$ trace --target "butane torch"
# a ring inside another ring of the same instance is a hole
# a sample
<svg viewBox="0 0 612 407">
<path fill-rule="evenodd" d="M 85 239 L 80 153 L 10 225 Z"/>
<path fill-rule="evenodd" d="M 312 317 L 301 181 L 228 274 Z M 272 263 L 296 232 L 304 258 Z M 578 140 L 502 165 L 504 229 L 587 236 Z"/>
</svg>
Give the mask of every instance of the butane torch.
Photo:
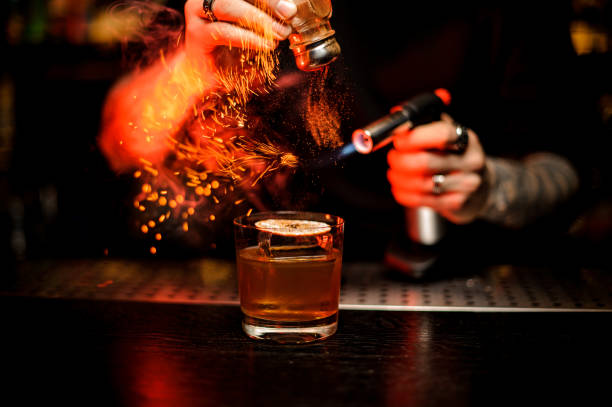
<svg viewBox="0 0 612 407">
<path fill-rule="evenodd" d="M 396 128 L 410 121 L 412 127 L 438 120 L 445 107 L 451 103 L 451 94 L 445 89 L 438 89 L 433 92 L 421 94 L 391 109 L 390 114 L 354 132 L 352 136 L 352 146 L 357 153 L 368 154 L 389 144 L 392 140 L 390 133 Z M 412 241 L 425 245 L 433 245 L 439 242 L 444 234 L 444 221 L 433 209 L 426 207 L 406 208 L 407 232 Z"/>
</svg>

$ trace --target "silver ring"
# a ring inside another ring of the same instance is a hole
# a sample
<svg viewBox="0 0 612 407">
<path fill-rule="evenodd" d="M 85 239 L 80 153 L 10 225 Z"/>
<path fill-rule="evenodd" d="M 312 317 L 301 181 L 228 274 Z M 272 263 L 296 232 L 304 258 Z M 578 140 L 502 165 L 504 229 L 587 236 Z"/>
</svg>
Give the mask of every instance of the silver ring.
<svg viewBox="0 0 612 407">
<path fill-rule="evenodd" d="M 215 0 L 203 0 L 203 10 L 205 14 L 207 19 L 214 22 L 218 20 L 217 19 L 212 10 L 213 4 Z"/>
<path fill-rule="evenodd" d="M 441 174 L 436 174 L 432 176 L 433 186 L 432 193 L 435 195 L 440 195 L 443 191 L 443 185 L 445 181 L 445 175 Z"/>
<path fill-rule="evenodd" d="M 451 143 L 452 148 L 453 146 L 453 151 L 459 154 L 463 154 L 466 150 L 468 145 L 468 128 L 460 124 L 456 124 L 455 132 L 457 137 L 455 141 Z"/>
</svg>

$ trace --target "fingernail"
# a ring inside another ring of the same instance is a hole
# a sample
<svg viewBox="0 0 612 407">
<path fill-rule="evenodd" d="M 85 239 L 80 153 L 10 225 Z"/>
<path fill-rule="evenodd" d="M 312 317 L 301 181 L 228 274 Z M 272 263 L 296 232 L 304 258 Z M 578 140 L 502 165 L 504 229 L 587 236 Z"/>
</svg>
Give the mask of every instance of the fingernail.
<svg viewBox="0 0 612 407">
<path fill-rule="evenodd" d="M 289 26 L 281 24 L 275 23 L 274 26 L 274 30 L 279 40 L 283 40 L 287 38 L 291 33 L 293 29 Z"/>
<path fill-rule="evenodd" d="M 289 1 L 286 0 L 282 0 L 277 3 L 276 10 L 277 14 L 282 18 L 287 20 L 288 19 L 292 18 L 297 12 L 297 8 L 295 4 Z"/>
</svg>

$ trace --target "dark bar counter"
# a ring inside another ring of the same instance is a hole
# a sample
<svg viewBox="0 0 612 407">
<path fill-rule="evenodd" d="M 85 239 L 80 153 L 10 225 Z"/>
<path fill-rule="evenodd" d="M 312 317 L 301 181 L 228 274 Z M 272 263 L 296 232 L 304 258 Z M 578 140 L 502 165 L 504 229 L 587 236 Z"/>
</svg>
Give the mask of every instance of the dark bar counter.
<svg viewBox="0 0 612 407">
<path fill-rule="evenodd" d="M 256 342 L 246 337 L 240 328 L 241 312 L 230 290 L 227 298 L 219 287 L 228 284 L 223 272 L 199 280 L 202 288 L 210 287 L 214 295 L 188 289 L 182 298 L 181 289 L 166 287 L 160 279 L 147 283 L 134 269 L 143 262 L 74 261 L 68 262 L 35 263 L 22 269 L 11 290 L 4 290 L 0 299 L 2 331 L 3 400 L 14 400 L 6 405 L 34 405 L 41 402 L 57 405 L 120 406 L 438 406 L 568 404 L 591 405 L 608 399 L 612 354 L 611 308 L 612 287 L 606 275 L 580 273 L 584 278 L 571 296 L 583 295 L 595 278 L 598 283 L 600 305 L 578 307 L 564 304 L 557 310 L 543 304 L 541 309 L 516 304 L 516 309 L 479 306 L 455 307 L 436 303 L 436 284 L 404 283 L 410 299 L 424 290 L 435 294 L 428 308 L 420 304 L 384 308 L 386 304 L 372 304 L 345 296 L 370 277 L 372 287 L 379 287 L 381 273 L 364 265 L 347 265 L 338 333 L 323 342 L 293 347 Z M 505 286 L 518 291 L 511 281 L 512 270 L 504 269 L 465 279 L 461 290 L 481 285 L 494 293 Z M 194 264 L 177 262 L 174 266 L 187 279 L 196 274 Z M 68 275 L 70 285 L 53 274 L 56 270 Z M 173 300 L 162 300 L 160 291 L 176 295 Z M 132 295 L 131 300 L 121 296 L 122 284 Z M 220 263 L 218 269 L 231 273 L 232 268 Z M 537 287 L 522 287 L 538 297 Z M 199 267 L 210 270 L 211 264 L 204 262 Z"/>
</svg>

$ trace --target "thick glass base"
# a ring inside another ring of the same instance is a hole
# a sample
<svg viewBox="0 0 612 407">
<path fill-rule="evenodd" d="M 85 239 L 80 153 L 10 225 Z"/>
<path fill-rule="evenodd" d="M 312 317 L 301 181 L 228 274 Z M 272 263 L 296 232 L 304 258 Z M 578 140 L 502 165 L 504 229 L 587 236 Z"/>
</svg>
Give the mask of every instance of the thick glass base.
<svg viewBox="0 0 612 407">
<path fill-rule="evenodd" d="M 284 344 L 302 344 L 324 339 L 330 336 L 336 332 L 337 328 L 338 312 L 327 318 L 312 321 L 300 322 L 283 322 L 273 321 L 244 316 L 242 326 L 245 333 L 250 337 L 254 339 L 264 340 Z"/>
</svg>

